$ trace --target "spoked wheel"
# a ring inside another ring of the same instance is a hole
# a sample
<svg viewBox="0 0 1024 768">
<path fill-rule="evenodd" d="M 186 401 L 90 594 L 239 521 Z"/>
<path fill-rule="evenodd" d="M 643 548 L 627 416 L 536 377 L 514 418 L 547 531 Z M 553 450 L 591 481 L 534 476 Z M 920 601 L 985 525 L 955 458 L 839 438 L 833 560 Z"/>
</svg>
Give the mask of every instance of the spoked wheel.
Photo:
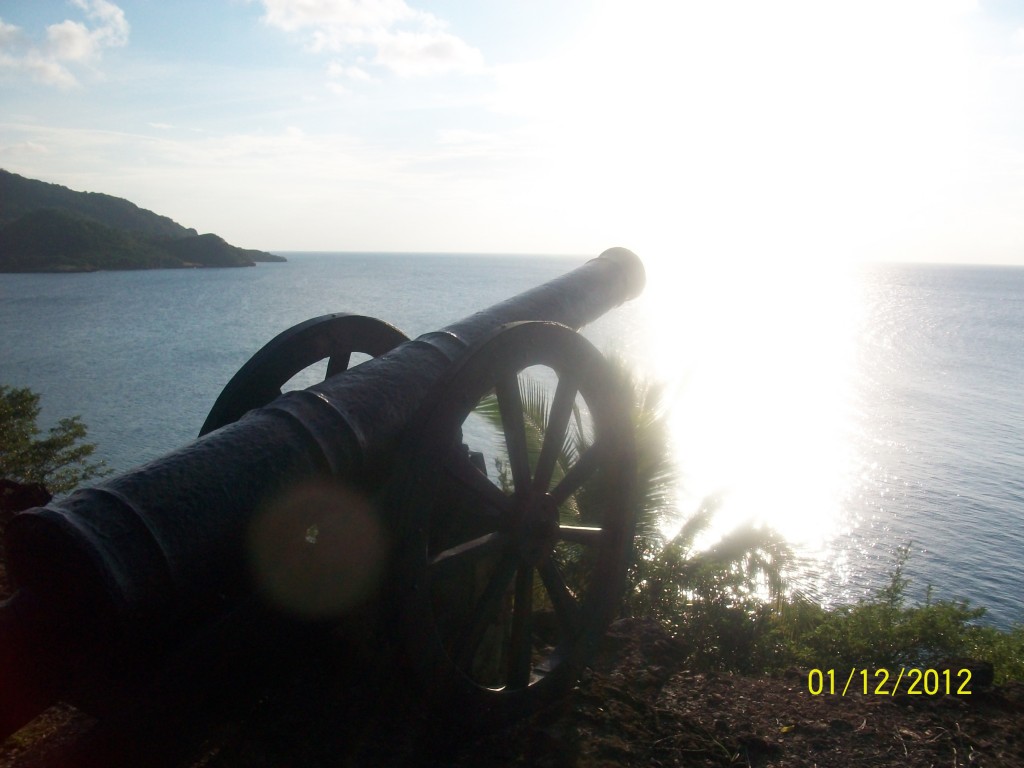
<svg viewBox="0 0 1024 768">
<path fill-rule="evenodd" d="M 199 433 L 200 437 L 237 420 L 248 411 L 268 404 L 281 394 L 281 389 L 294 375 L 325 358 L 329 359 L 326 376 L 330 377 L 347 369 L 353 353 L 362 353 L 376 358 L 408 339 L 400 330 L 376 318 L 344 313 L 337 313 L 314 318 L 294 326 L 275 337 L 250 358 L 229 382 L 219 396 Z"/>
<path fill-rule="evenodd" d="M 506 326 L 465 357 L 441 386 L 418 427 L 404 498 L 413 515 L 407 560 L 413 562 L 400 590 L 409 596 L 406 615 L 412 654 L 429 687 L 450 713 L 467 712 L 467 721 L 491 725 L 515 717 L 568 687 L 619 607 L 633 537 L 635 457 L 628 396 L 602 356 L 585 338 L 559 324 L 534 322 Z M 495 449 L 482 446 L 483 463 L 462 442 L 489 423 L 498 432 Z"/>
</svg>

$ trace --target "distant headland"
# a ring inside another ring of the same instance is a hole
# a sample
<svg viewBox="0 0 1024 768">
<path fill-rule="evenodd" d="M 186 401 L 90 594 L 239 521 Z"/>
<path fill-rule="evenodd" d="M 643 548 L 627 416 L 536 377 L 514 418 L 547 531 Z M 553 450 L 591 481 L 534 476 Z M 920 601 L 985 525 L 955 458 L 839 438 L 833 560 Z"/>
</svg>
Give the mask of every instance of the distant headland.
<svg viewBox="0 0 1024 768">
<path fill-rule="evenodd" d="M 126 200 L 101 193 L 77 192 L 62 186 L 31 179 L 0 169 L 0 272 L 74 272 L 139 269 L 254 266 L 256 262 L 285 262 L 285 258 L 267 252 L 233 246 L 214 234 L 199 235 L 195 229 L 186 228 L 166 217 L 141 208 Z"/>
</svg>

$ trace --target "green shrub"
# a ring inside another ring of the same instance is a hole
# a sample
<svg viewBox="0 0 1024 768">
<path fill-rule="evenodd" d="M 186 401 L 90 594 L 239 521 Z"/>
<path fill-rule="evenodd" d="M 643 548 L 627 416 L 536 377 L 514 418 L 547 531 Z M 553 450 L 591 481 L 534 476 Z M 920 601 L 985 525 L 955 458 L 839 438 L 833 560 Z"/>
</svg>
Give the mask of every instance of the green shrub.
<svg viewBox="0 0 1024 768">
<path fill-rule="evenodd" d="M 63 419 L 43 437 L 36 423 L 40 410 L 40 396 L 27 388 L 11 388 L 0 384 L 0 477 L 22 483 L 39 483 L 55 494 L 67 492 L 86 480 L 107 474 L 104 463 L 90 461 L 96 446 L 81 441 L 86 437 L 86 427 L 77 416 Z"/>
<path fill-rule="evenodd" d="M 900 547 L 889 583 L 866 601 L 827 609 L 797 596 L 766 603 L 755 598 L 752 577 L 736 569 L 722 569 L 696 559 L 666 557 L 666 552 L 655 553 L 644 575 L 648 582 L 633 589 L 631 609 L 657 618 L 682 641 L 689 652 L 689 664 L 698 669 L 728 670 L 743 673 L 777 672 L 793 666 L 828 669 L 835 668 L 928 667 L 944 660 L 969 659 L 993 663 L 996 683 L 1024 679 L 1024 625 L 1005 631 L 976 624 L 986 611 L 965 601 L 932 600 L 930 589 L 924 605 L 905 606 L 909 547 Z"/>
</svg>

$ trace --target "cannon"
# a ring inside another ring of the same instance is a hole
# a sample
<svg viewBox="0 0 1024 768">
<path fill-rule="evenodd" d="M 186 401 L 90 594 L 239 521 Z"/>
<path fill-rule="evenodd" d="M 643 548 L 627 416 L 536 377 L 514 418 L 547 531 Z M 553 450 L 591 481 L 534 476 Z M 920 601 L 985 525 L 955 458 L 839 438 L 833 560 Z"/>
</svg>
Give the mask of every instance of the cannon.
<svg viewBox="0 0 1024 768">
<path fill-rule="evenodd" d="M 613 248 L 568 274 L 413 341 L 379 319 L 343 314 L 315 318 L 280 334 L 255 355 L 223 389 L 195 442 L 132 471 L 13 517 L 5 529 L 4 546 L 13 596 L 0 606 L 0 738 L 8 736 L 58 699 L 67 698 L 99 714 L 143 700 L 194 668 L 213 669 L 211 658 L 235 657 L 277 625 L 325 631 L 355 617 L 368 622 L 441 711 L 471 711 L 483 721 L 502 722 L 536 707 L 570 685 L 618 608 L 633 540 L 635 462 L 629 394 L 611 366 L 576 330 L 641 292 L 645 277 L 640 260 L 627 249 Z M 532 374 L 548 386 L 547 411 L 539 418 L 524 414 L 523 381 Z M 281 388 L 295 373 L 324 358 L 329 360 L 324 382 L 282 394 Z M 351 367 L 356 353 L 370 358 Z"/>
</svg>

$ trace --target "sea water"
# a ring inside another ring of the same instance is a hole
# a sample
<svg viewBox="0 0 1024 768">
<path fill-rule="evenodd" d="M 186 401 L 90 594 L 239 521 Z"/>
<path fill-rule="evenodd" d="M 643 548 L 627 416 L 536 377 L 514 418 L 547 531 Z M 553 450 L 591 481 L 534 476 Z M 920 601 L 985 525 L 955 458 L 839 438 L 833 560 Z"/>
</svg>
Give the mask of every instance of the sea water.
<svg viewBox="0 0 1024 768">
<path fill-rule="evenodd" d="M 801 588 L 827 604 L 858 599 L 885 584 L 900 544 L 912 551 L 907 570 L 917 599 L 930 584 L 936 596 L 960 598 L 988 607 L 987 622 L 1004 627 L 1024 621 L 1024 403 L 1024 268 L 868 266 L 823 279 L 787 270 L 699 275 L 653 269 L 646 296 L 610 314 L 584 331 L 599 348 L 625 358 L 639 373 L 666 381 L 680 480 L 675 523 L 716 497 L 721 519 L 706 542 L 746 520 L 778 529 L 814 566 L 801 576 Z M 288 254 L 289 262 L 242 269 L 0 275 L 0 384 L 30 387 L 42 395 L 41 424 L 49 427 L 62 417 L 81 414 L 100 457 L 119 473 L 193 440 L 220 390 L 247 358 L 282 330 L 311 317 L 342 311 L 373 315 L 393 324 L 414 338 L 577 267 L 584 258 L 418 254 Z M 291 386 L 313 384 L 324 371 L 312 369 Z"/>
</svg>

